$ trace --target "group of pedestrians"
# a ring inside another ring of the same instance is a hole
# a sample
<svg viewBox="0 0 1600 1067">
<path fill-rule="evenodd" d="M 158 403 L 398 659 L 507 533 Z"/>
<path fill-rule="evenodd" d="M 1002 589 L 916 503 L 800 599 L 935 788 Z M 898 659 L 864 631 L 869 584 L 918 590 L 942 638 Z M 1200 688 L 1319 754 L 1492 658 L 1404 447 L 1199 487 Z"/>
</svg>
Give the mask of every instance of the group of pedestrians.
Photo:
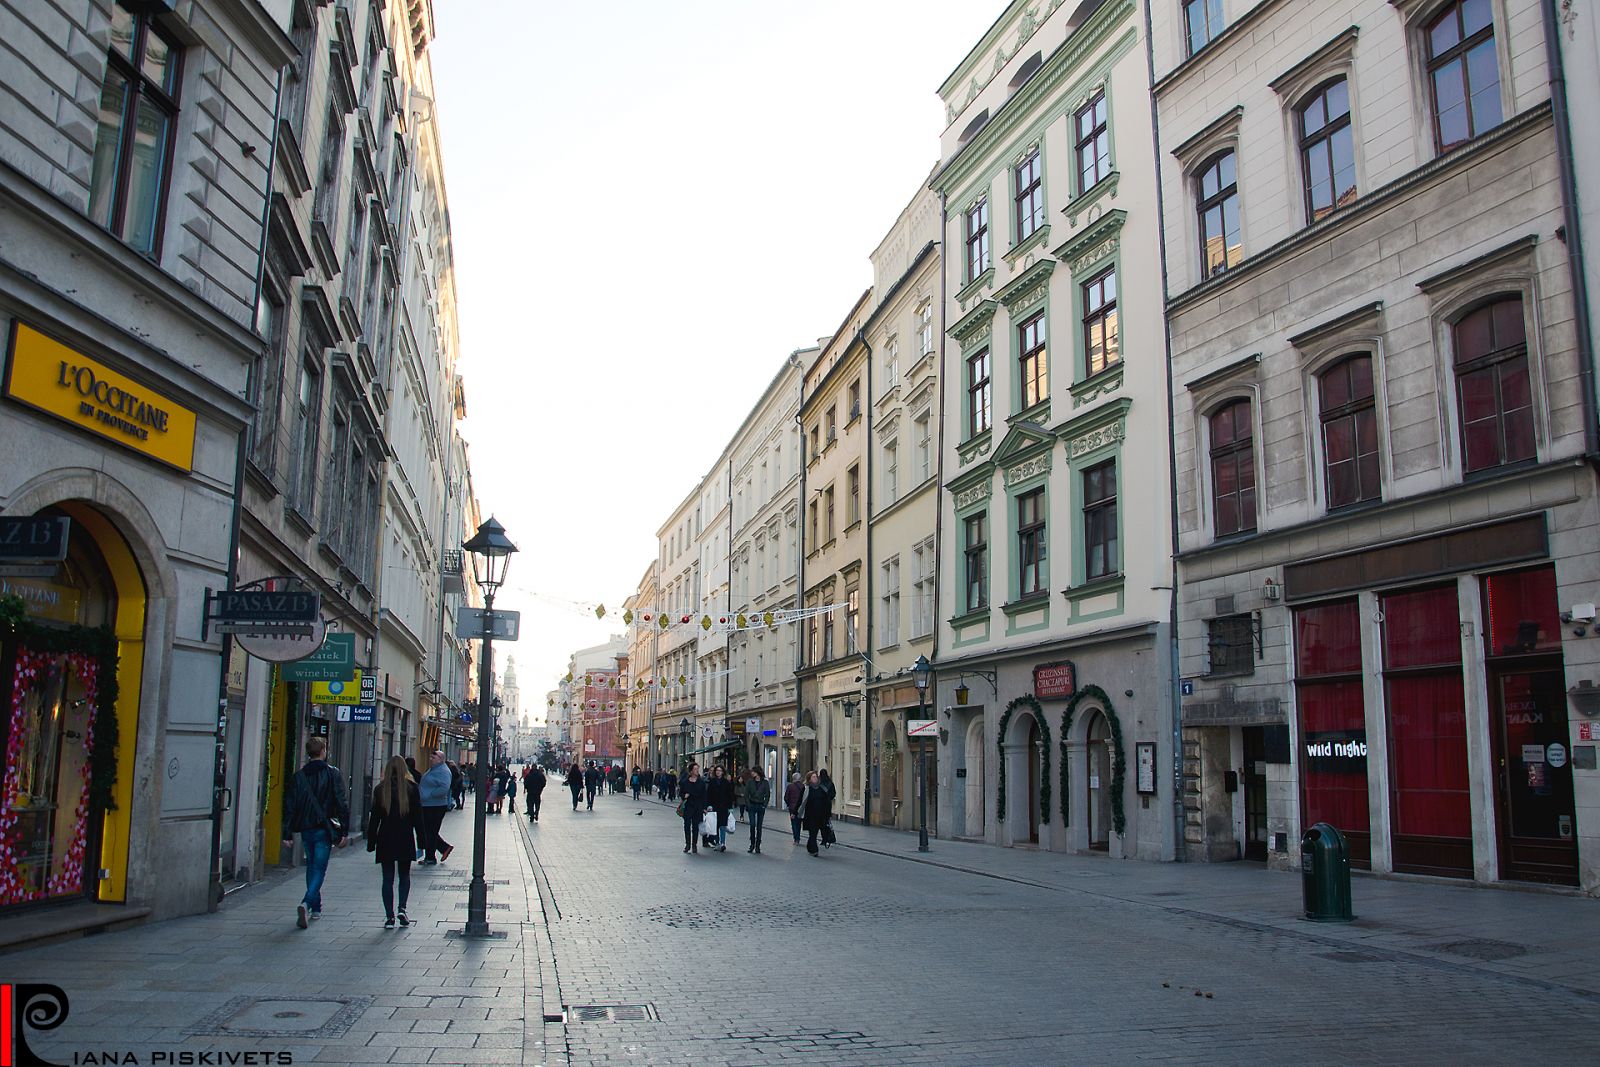
<svg viewBox="0 0 1600 1067">
<path fill-rule="evenodd" d="M 691 763 L 678 791 L 681 795 L 675 810 L 683 821 L 685 853 L 698 853 L 703 842 L 709 850 L 725 852 L 731 814 L 736 805 L 743 811 L 749 830 L 748 854 L 761 854 L 765 815 L 771 799 L 771 787 L 760 768 L 748 768 L 741 783 L 720 765 L 712 767 L 708 778 L 697 763 Z M 799 845 L 802 828 L 808 832 L 807 852 L 814 857 L 819 854 L 818 835 L 824 846 L 832 843 L 831 817 L 835 789 L 825 770 L 811 773 L 804 782 L 796 772 L 785 791 L 784 804 L 790 815 L 794 842 Z"/>
<path fill-rule="evenodd" d="M 586 797 L 587 805 L 586 810 L 592 811 L 596 795 L 604 787 L 606 776 L 592 759 L 584 768 L 575 760 L 565 770 L 565 782 L 572 796 L 572 810 L 577 811 L 581 797 Z"/>
</svg>

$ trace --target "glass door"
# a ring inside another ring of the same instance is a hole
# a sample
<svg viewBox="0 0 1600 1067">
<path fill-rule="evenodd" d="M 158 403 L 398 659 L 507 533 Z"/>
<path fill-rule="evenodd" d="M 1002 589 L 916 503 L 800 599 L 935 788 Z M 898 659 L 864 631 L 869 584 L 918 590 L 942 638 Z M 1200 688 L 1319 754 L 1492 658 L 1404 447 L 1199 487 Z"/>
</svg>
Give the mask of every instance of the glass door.
<svg viewBox="0 0 1600 1067">
<path fill-rule="evenodd" d="M 1267 857 L 1267 822 L 1265 744 L 1263 727 L 1244 727 L 1242 731 L 1244 771 L 1244 855 L 1246 859 L 1264 862 Z"/>
<path fill-rule="evenodd" d="M 1572 772 L 1567 746 L 1566 699 L 1563 671 L 1557 670 L 1495 672 L 1491 682 L 1496 718 L 1496 765 L 1499 790 L 1497 819 L 1502 879 L 1578 885 L 1578 864 Z"/>
</svg>

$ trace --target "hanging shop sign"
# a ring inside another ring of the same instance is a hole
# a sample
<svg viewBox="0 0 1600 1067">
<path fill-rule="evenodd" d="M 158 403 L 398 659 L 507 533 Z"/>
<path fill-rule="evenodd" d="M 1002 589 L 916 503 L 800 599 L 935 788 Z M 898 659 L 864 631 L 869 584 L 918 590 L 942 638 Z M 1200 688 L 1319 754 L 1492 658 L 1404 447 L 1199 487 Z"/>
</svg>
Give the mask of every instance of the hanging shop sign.
<svg viewBox="0 0 1600 1067">
<path fill-rule="evenodd" d="M 271 662 L 284 663 L 300 660 L 321 648 L 325 635 L 325 621 L 318 617 L 307 632 L 289 632 L 262 634 L 235 633 L 236 645 L 257 658 Z"/>
<path fill-rule="evenodd" d="M 285 583 L 284 579 L 271 578 L 250 583 L 231 590 L 205 590 L 202 640 L 208 639 L 210 629 L 225 633 L 260 636 L 307 636 L 321 628 L 320 594 L 302 589 L 273 587 Z"/>
<path fill-rule="evenodd" d="M 360 696 L 362 692 L 363 672 L 359 670 L 352 670 L 349 678 L 337 680 L 312 682 L 310 689 L 310 700 L 313 705 L 353 705 L 360 702 Z"/>
<path fill-rule="evenodd" d="M 315 650 L 291 662 L 285 663 L 279 668 L 281 680 L 296 682 L 311 682 L 340 680 L 350 678 L 354 662 L 355 635 L 350 633 L 327 633 Z"/>
<path fill-rule="evenodd" d="M 1034 684 L 1034 696 L 1039 700 L 1054 699 L 1067 699 L 1073 696 L 1076 690 L 1075 666 L 1070 660 L 1056 663 L 1036 665 L 1033 670 Z"/>
<path fill-rule="evenodd" d="M 152 389 L 22 323 L 13 322 L 3 389 L 6 397 L 133 450 L 185 473 L 192 471 L 196 428 L 196 413 Z"/>
<path fill-rule="evenodd" d="M 779 736 L 787 738 L 791 738 L 795 736 L 795 716 L 781 716 L 779 722 Z"/>
</svg>

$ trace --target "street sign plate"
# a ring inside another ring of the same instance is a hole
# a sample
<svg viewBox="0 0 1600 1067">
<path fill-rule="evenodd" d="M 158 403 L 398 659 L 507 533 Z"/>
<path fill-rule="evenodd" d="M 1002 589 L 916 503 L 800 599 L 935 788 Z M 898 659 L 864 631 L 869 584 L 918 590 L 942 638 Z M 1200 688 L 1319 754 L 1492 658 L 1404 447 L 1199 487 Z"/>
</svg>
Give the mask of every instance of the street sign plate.
<svg viewBox="0 0 1600 1067">
<path fill-rule="evenodd" d="M 67 517 L 14 516 L 0 518 L 0 559 L 9 562 L 27 561 L 33 563 L 58 562 L 66 558 L 70 521 Z"/>
<path fill-rule="evenodd" d="M 285 681 L 308 682 L 338 680 L 350 677 L 354 661 L 355 634 L 350 633 L 331 633 L 325 635 L 321 645 L 306 656 L 280 666 L 280 677 Z"/>
<path fill-rule="evenodd" d="M 913 719 L 907 721 L 907 737 L 937 737 L 937 719 Z"/>
<path fill-rule="evenodd" d="M 224 590 L 213 593 L 215 612 L 212 617 L 221 623 L 294 623 L 308 625 L 319 620 L 320 606 L 320 594 L 306 591 L 249 589 L 245 590 Z"/>
<path fill-rule="evenodd" d="M 22 564 L 0 565 L 0 577 L 25 578 L 54 578 L 60 569 L 57 563 L 45 563 L 43 564 Z"/>
<path fill-rule="evenodd" d="M 376 720 L 376 708 L 374 704 L 362 704 L 351 708 L 350 722 L 360 724 L 373 724 Z"/>
<path fill-rule="evenodd" d="M 458 614 L 456 624 L 456 637 L 463 639 L 477 639 L 484 637 L 484 622 L 485 610 L 476 608 L 463 608 Z M 497 611 L 492 613 L 492 636 L 494 640 L 507 641 L 517 641 L 520 627 L 520 613 L 515 611 Z"/>
</svg>

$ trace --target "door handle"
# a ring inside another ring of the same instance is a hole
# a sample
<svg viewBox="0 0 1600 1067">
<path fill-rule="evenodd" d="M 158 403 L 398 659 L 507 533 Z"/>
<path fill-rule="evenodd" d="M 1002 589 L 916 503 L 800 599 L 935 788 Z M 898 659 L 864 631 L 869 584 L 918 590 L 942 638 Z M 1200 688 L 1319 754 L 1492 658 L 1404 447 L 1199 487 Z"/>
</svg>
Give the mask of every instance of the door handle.
<svg viewBox="0 0 1600 1067">
<path fill-rule="evenodd" d="M 222 801 L 220 807 L 220 811 L 231 811 L 233 796 L 230 788 L 224 787 L 221 791 Z"/>
</svg>

